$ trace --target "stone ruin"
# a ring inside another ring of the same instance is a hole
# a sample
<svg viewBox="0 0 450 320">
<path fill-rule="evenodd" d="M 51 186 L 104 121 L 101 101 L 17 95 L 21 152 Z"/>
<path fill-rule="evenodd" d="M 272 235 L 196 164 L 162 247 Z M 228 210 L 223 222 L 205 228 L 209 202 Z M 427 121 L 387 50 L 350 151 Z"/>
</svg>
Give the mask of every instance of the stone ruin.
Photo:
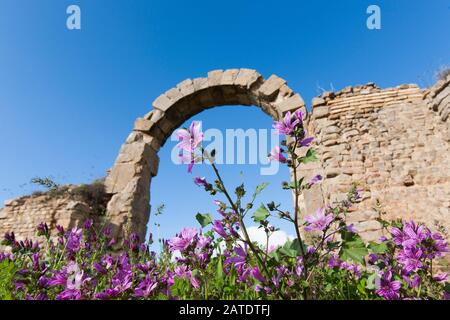
<svg viewBox="0 0 450 320">
<path fill-rule="evenodd" d="M 302 214 L 312 213 L 318 208 L 343 198 L 354 182 L 358 182 L 363 197 L 348 217 L 367 240 L 373 240 L 380 236 L 380 224 L 375 220 L 380 209 L 386 212 L 387 218 L 414 219 L 432 225 L 438 222 L 450 231 L 450 124 L 448 120 L 450 111 L 450 76 L 423 90 L 414 84 L 382 89 L 371 83 L 362 86 L 348 87 L 338 92 L 326 92 L 314 99 L 305 119 L 309 134 L 313 136 L 319 161 L 305 165 L 302 169 L 307 179 L 319 173 L 324 177 L 323 183 L 315 186 L 303 195 L 301 201 Z M 175 129 L 191 117 L 208 108 L 225 105 L 257 106 L 274 119 L 280 119 L 286 112 L 301 109 L 306 113 L 306 106 L 301 96 L 289 88 L 285 80 L 275 75 L 265 79 L 255 70 L 247 69 L 212 70 L 205 78 L 187 79 L 158 97 L 153 103 L 153 110 L 135 121 L 134 128 L 122 146 L 115 162 L 104 181 L 105 195 L 103 199 L 106 212 L 101 220 L 113 224 L 116 236 L 132 231 L 144 238 L 150 212 L 150 187 L 152 178 L 157 175 L 159 163 L 158 151 Z M 23 197 L 5 202 L 5 207 L 0 210 L 0 233 L 15 231 L 17 237 L 33 237 L 35 225 L 45 220 L 52 225 L 59 224 L 67 228 L 79 225 L 85 218 L 93 216 L 99 221 L 91 205 L 83 198 L 75 198 L 69 193 L 53 197 L 47 195 Z M 379 202 L 383 207 L 375 210 Z"/>
</svg>

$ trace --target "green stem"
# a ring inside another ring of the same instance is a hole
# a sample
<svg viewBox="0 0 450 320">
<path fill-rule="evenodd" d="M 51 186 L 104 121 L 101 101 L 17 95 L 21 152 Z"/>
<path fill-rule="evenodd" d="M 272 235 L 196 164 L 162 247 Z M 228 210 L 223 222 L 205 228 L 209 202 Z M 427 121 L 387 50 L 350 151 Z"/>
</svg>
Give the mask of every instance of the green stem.
<svg viewBox="0 0 450 320">
<path fill-rule="evenodd" d="M 258 251 L 255 247 L 251 241 L 249 236 L 242 216 L 240 213 L 239 209 L 234 202 L 228 192 L 226 188 L 222 178 L 216 166 L 212 160 L 207 153 L 203 149 L 203 152 L 207 157 L 211 164 L 217 178 L 221 186 L 222 191 L 227 199 L 233 211 L 235 211 L 239 218 L 240 226 L 244 236 L 244 242 L 248 245 L 255 256 L 267 277 L 267 279 L 271 279 L 271 274 L 267 268 L 267 267 L 260 256 Z M 282 293 L 275 289 L 274 292 L 277 292 L 282 298 L 286 298 Z"/>
<path fill-rule="evenodd" d="M 294 222 L 296 234 L 298 239 L 300 243 L 300 247 L 303 260 L 304 270 L 304 277 L 306 281 L 309 277 L 308 276 L 308 268 L 306 258 L 306 254 L 304 248 L 304 243 L 301 236 L 300 232 L 299 223 L 299 195 L 300 195 L 298 182 L 297 169 L 295 150 L 297 146 L 298 141 L 296 139 L 290 156 L 293 164 L 294 185 L 295 193 L 295 211 Z M 306 287 L 304 290 L 304 299 L 307 300 L 308 292 Z"/>
</svg>

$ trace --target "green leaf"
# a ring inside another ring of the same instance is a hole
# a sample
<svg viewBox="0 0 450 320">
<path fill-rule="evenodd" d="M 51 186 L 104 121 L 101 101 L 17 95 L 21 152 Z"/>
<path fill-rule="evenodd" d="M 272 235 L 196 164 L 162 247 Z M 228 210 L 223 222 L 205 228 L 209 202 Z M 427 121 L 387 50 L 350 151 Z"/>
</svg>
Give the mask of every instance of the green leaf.
<svg viewBox="0 0 450 320">
<path fill-rule="evenodd" d="M 197 213 L 196 218 L 198 222 L 199 222 L 202 227 L 203 228 L 212 223 L 212 217 L 209 213 L 205 214 Z"/>
<path fill-rule="evenodd" d="M 13 282 L 14 276 L 16 272 L 16 268 L 13 262 L 9 261 L 9 259 L 5 259 L 1 264 L 0 262 L 0 300 L 12 300 L 13 298 L 12 294 L 13 290 Z"/>
<path fill-rule="evenodd" d="M 218 261 L 216 271 L 216 281 L 219 283 L 217 284 L 223 285 L 224 276 L 223 267 L 222 258 L 218 258 Z"/>
<path fill-rule="evenodd" d="M 363 263 L 364 262 L 364 258 L 368 253 L 368 251 L 364 243 L 361 238 L 356 238 L 355 240 L 351 241 L 344 241 L 339 255 L 342 260 L 351 260 L 356 262 Z"/>
<path fill-rule="evenodd" d="M 373 241 L 369 243 L 369 249 L 374 253 L 382 254 L 386 252 L 388 248 L 386 243 L 385 242 L 379 243 L 373 242 Z"/>
<path fill-rule="evenodd" d="M 259 222 L 265 220 L 270 216 L 270 212 L 268 210 L 264 205 L 265 204 L 261 204 L 261 205 L 257 210 L 252 217 L 255 222 Z"/>
<path fill-rule="evenodd" d="M 317 159 L 316 153 L 315 149 L 308 149 L 308 150 L 305 156 L 300 158 L 300 161 L 305 164 L 311 162 L 316 161 Z"/>
<path fill-rule="evenodd" d="M 274 258 L 276 262 L 279 262 L 280 260 L 280 256 L 278 252 L 278 250 L 275 250 L 269 253 L 269 257 L 270 257 Z"/>
<path fill-rule="evenodd" d="M 368 276 L 370 277 L 367 278 L 367 282 L 366 287 L 367 289 L 371 290 L 375 289 L 375 280 L 377 275 L 378 274 L 374 273 Z"/>
<path fill-rule="evenodd" d="M 257 186 L 256 190 L 255 191 L 254 196 L 256 196 L 260 194 L 260 193 L 270 184 L 266 182 L 264 183 L 263 183 Z"/>
<path fill-rule="evenodd" d="M 298 239 L 294 239 L 293 241 L 288 241 L 279 249 L 281 253 L 289 257 L 297 257 L 302 255 L 302 251 L 301 246 Z M 304 245 L 303 249 L 305 250 L 306 253 L 307 248 Z"/>
</svg>

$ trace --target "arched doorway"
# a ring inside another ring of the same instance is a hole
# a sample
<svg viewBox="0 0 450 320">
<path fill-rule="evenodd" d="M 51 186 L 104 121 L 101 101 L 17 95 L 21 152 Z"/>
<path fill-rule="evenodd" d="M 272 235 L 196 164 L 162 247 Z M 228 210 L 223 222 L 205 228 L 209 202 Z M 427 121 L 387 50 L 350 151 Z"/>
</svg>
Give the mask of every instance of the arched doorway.
<svg viewBox="0 0 450 320">
<path fill-rule="evenodd" d="M 206 109 L 217 106 L 230 105 L 252 105 L 260 107 L 265 113 L 275 119 L 280 119 L 284 113 L 302 108 L 306 112 L 305 104 L 301 96 L 288 87 L 285 80 L 275 75 L 270 76 L 266 81 L 257 71 L 250 69 L 229 69 L 210 71 L 207 77 L 201 78 L 187 79 L 158 97 L 152 104 L 154 109 L 142 117 L 137 119 L 133 130 L 121 148 L 114 165 L 108 173 L 105 184 L 106 190 L 112 197 L 108 204 L 107 220 L 115 227 L 116 236 L 123 231 L 127 232 L 132 231 L 138 233 L 144 239 L 150 211 L 150 186 L 152 177 L 157 175 L 159 163 L 158 151 L 172 133 L 177 128 L 188 119 Z"/>
</svg>

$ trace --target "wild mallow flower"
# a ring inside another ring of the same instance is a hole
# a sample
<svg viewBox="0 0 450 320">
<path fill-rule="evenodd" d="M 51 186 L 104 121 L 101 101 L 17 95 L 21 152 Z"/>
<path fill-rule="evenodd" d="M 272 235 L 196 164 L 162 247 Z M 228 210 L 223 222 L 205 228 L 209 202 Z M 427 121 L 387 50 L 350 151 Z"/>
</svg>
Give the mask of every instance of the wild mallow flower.
<svg viewBox="0 0 450 320">
<path fill-rule="evenodd" d="M 221 221 L 220 220 L 216 220 L 213 222 L 213 226 L 212 228 L 217 234 L 223 238 L 228 238 L 228 234 L 227 234 Z"/>
<path fill-rule="evenodd" d="M 297 125 L 300 124 L 300 120 L 291 114 L 291 112 L 287 112 L 283 120 L 279 121 L 274 121 L 273 125 L 273 129 L 274 128 L 278 130 L 277 134 L 283 134 L 287 136 L 293 134 L 294 131 Z"/>
<path fill-rule="evenodd" d="M 180 234 L 180 235 L 169 240 L 169 249 L 171 252 L 178 251 L 182 252 L 186 250 L 194 241 L 194 239 L 197 235 L 198 234 L 197 229 L 193 228 L 183 228 L 183 229 Z"/>
<path fill-rule="evenodd" d="M 177 131 L 177 135 L 180 141 L 176 147 L 180 149 L 180 159 L 182 163 L 188 164 L 188 172 L 191 173 L 196 160 L 194 152 L 200 145 L 203 140 L 204 136 L 203 132 L 201 130 L 201 123 L 195 121 L 191 123 L 191 124 L 189 129 L 181 129 Z M 188 152 L 184 155 L 183 151 Z"/>
<path fill-rule="evenodd" d="M 439 274 L 433 277 L 433 281 L 434 280 L 438 282 L 445 282 L 447 280 L 448 276 L 448 274 L 446 273 L 442 273 L 440 274 Z"/>
<path fill-rule="evenodd" d="M 82 234 L 83 236 L 82 230 L 75 227 L 69 232 L 67 240 L 67 249 L 69 253 L 75 253 L 79 251 L 81 246 Z"/>
<path fill-rule="evenodd" d="M 417 225 L 413 221 L 409 222 L 405 222 L 403 226 L 402 230 L 393 226 L 390 231 L 392 236 L 393 241 L 396 245 L 406 247 L 413 247 L 417 245 L 431 236 L 430 232 L 427 228 L 422 225 Z"/>
<path fill-rule="evenodd" d="M 417 274 L 415 274 L 415 275 L 411 277 L 406 275 L 403 275 L 402 277 L 405 282 L 406 283 L 407 283 L 409 287 L 414 288 L 412 289 L 419 287 L 420 283 L 421 283 L 421 279 L 419 275 Z"/>
<path fill-rule="evenodd" d="M 200 235 L 198 238 L 198 240 L 196 246 L 197 249 L 202 250 L 206 248 L 211 244 L 212 240 L 212 238 L 203 236 L 204 235 Z"/>
<path fill-rule="evenodd" d="M 235 264 L 233 265 L 237 268 L 239 268 L 245 265 L 246 261 L 247 253 L 246 249 L 243 248 L 239 245 L 234 248 L 236 255 L 228 258 L 228 259 L 225 260 L 225 264 Z"/>
<path fill-rule="evenodd" d="M 323 208 L 319 208 L 316 212 L 315 214 L 305 216 L 305 221 L 306 219 L 307 224 L 305 227 L 305 231 L 309 232 L 316 231 L 322 231 L 326 229 L 330 224 L 333 220 L 333 214 L 331 213 L 325 215 L 325 209 Z"/>
<path fill-rule="evenodd" d="M 206 177 L 197 177 L 194 179 L 194 183 L 198 186 L 202 186 L 204 187 L 208 185 L 208 183 L 205 178 Z"/>
<path fill-rule="evenodd" d="M 40 223 L 37 227 L 37 235 L 40 236 L 44 236 L 48 238 L 50 236 L 49 232 L 49 228 L 47 224 L 48 223 Z"/>
<path fill-rule="evenodd" d="M 281 163 L 286 163 L 287 161 L 286 157 L 282 154 L 283 150 L 278 146 L 275 146 L 273 150 L 270 153 L 268 158 L 271 160 L 280 162 Z"/>
<path fill-rule="evenodd" d="M 147 297 L 151 295 L 153 291 L 157 288 L 158 284 L 158 282 L 151 278 L 149 274 L 147 274 L 145 278 L 136 288 L 133 294 L 137 297 Z"/>
<path fill-rule="evenodd" d="M 340 268 L 342 262 L 337 255 L 332 255 L 328 261 L 328 267 L 333 268 L 337 267 Z"/>
<path fill-rule="evenodd" d="M 422 250 L 414 247 L 410 247 L 412 248 L 405 248 L 397 254 L 397 259 L 401 265 L 402 264 L 404 268 L 404 273 L 408 274 L 413 271 L 415 271 L 423 266 L 423 264 L 421 260 L 423 254 Z"/>
<path fill-rule="evenodd" d="M 323 178 L 321 175 L 317 175 L 313 177 L 306 185 L 307 188 L 311 188 L 314 185 L 320 182 Z"/>
<path fill-rule="evenodd" d="M 93 219 L 88 219 L 84 222 L 83 227 L 86 230 L 90 230 L 93 226 L 94 222 Z"/>
<path fill-rule="evenodd" d="M 400 298 L 400 294 L 399 291 L 401 287 L 401 283 L 397 280 L 393 281 L 392 278 L 392 272 L 390 271 L 386 271 L 383 275 L 381 279 L 381 284 L 380 288 L 376 290 L 376 294 L 377 294 L 385 299 L 390 300 L 396 300 Z"/>
<path fill-rule="evenodd" d="M 2 242 L 3 245 L 15 245 L 16 243 L 15 235 L 14 232 L 6 232 L 4 236 L 4 238 Z"/>
<path fill-rule="evenodd" d="M 257 280 L 262 283 L 264 283 L 266 281 L 265 279 L 260 272 L 259 268 L 256 265 L 251 271 L 251 275 Z"/>
<path fill-rule="evenodd" d="M 191 153 L 199 146 L 205 136 L 201 130 L 201 122 L 193 121 L 188 129 L 179 129 L 176 134 L 180 141 L 176 147 Z"/>
<path fill-rule="evenodd" d="M 300 147 L 306 147 L 310 146 L 312 141 L 313 141 L 314 138 L 312 137 L 307 137 L 303 139 L 302 139 L 299 144 Z"/>
</svg>

